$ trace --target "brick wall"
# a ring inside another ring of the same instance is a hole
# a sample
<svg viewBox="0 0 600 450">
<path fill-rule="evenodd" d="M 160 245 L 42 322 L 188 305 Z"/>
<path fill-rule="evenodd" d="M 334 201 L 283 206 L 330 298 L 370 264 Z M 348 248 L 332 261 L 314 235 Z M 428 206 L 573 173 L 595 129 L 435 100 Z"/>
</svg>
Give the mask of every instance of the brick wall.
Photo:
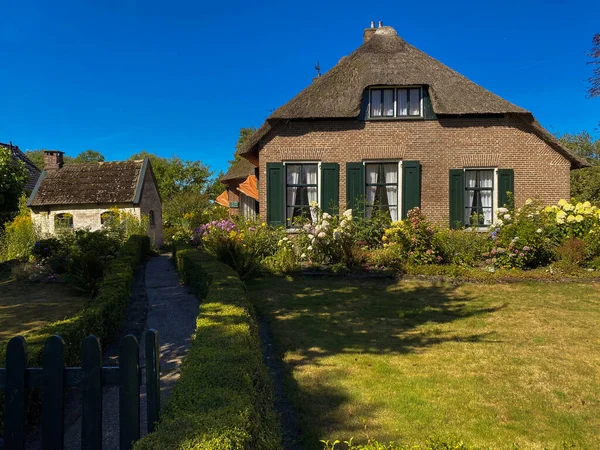
<svg viewBox="0 0 600 450">
<path fill-rule="evenodd" d="M 243 179 L 236 179 L 228 181 L 228 194 L 229 202 L 240 202 L 240 198 L 237 189 L 240 183 L 244 181 Z M 229 207 L 229 215 L 235 215 L 239 214 L 240 208 L 233 208 Z"/>
<path fill-rule="evenodd" d="M 266 163 L 273 162 L 304 160 L 340 163 L 340 205 L 346 205 L 346 162 L 358 162 L 369 159 L 418 160 L 422 167 L 422 210 L 429 218 L 438 223 L 447 224 L 449 215 L 449 169 L 472 167 L 492 167 L 514 169 L 515 183 L 515 200 L 517 205 L 523 204 L 527 198 L 538 199 L 545 203 L 553 203 L 562 198 L 569 198 L 570 183 L 569 179 L 570 163 L 538 137 L 524 125 L 508 118 L 454 118 L 426 121 L 373 121 L 361 122 L 356 120 L 298 121 L 281 122 L 261 141 L 259 174 L 261 187 L 265 186 Z M 260 192 L 260 216 L 266 218 L 266 189 L 262 188 Z"/>
</svg>

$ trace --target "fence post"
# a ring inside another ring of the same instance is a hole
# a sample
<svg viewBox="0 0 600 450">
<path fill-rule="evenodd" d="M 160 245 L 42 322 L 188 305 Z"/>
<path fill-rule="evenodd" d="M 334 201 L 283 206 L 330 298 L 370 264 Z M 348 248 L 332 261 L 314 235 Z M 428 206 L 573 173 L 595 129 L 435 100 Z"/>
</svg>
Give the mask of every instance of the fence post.
<svg viewBox="0 0 600 450">
<path fill-rule="evenodd" d="M 64 445 L 64 427 L 63 423 L 64 411 L 64 394 L 65 382 L 64 378 L 65 374 L 64 367 L 64 340 L 59 336 L 54 335 L 46 340 L 43 355 L 43 389 L 42 438 L 43 450 L 62 450 Z"/>
<path fill-rule="evenodd" d="M 82 450 L 101 450 L 102 446 L 102 353 L 99 339 L 95 335 L 90 335 L 83 341 L 81 358 L 82 364 L 82 379 L 81 383 L 82 393 Z"/>
<path fill-rule="evenodd" d="M 119 402 L 120 436 L 120 450 L 130 450 L 133 444 L 140 436 L 140 405 L 139 398 L 140 394 L 139 379 L 139 348 L 137 339 L 132 335 L 127 335 L 122 339 L 119 355 L 119 371 L 120 379 Z"/>
<path fill-rule="evenodd" d="M 153 432 L 159 419 L 160 407 L 160 380 L 158 332 L 153 329 L 149 329 L 145 334 L 146 379 L 147 413 L 147 421 L 148 433 Z"/>
<path fill-rule="evenodd" d="M 8 342 L 7 349 L 5 366 L 6 370 L 5 393 L 4 434 L 4 446 L 5 450 L 23 450 L 25 447 L 25 435 L 24 431 L 25 415 L 25 380 L 27 365 L 26 342 L 22 336 L 18 336 L 13 338 Z"/>
</svg>

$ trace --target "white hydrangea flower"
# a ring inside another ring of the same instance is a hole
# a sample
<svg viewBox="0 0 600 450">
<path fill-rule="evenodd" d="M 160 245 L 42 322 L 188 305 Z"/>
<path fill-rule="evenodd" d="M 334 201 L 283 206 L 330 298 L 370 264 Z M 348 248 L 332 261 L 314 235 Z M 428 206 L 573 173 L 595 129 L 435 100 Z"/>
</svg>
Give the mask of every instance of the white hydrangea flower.
<svg viewBox="0 0 600 450">
<path fill-rule="evenodd" d="M 346 210 L 343 214 L 344 217 L 348 218 L 352 217 L 352 209 L 347 209 L 349 210 Z"/>
<path fill-rule="evenodd" d="M 541 234 L 543 232 L 542 228 L 538 228 L 536 231 L 536 233 Z"/>
<path fill-rule="evenodd" d="M 312 241 L 314 239 L 314 235 L 312 234 L 308 234 L 308 239 Z"/>
<path fill-rule="evenodd" d="M 509 214 L 504 214 L 503 217 L 505 220 L 509 220 L 511 219 L 511 215 Z"/>
<path fill-rule="evenodd" d="M 308 251 L 312 251 L 313 249 L 312 245 L 309 245 L 307 248 Z"/>
<path fill-rule="evenodd" d="M 325 236 L 327 236 L 325 232 L 321 231 L 317 236 L 318 238 L 323 239 L 327 237 Z"/>
<path fill-rule="evenodd" d="M 343 228 L 347 226 L 347 222 L 345 219 L 341 221 L 340 226 Z"/>
<path fill-rule="evenodd" d="M 322 224 L 321 222 L 321 226 L 323 229 L 327 229 L 330 225 L 330 224 L 327 220 L 323 220 Z"/>
<path fill-rule="evenodd" d="M 307 257 L 308 256 L 304 253 L 301 254 L 301 259 L 306 259 Z"/>
<path fill-rule="evenodd" d="M 324 212 L 322 216 L 322 218 L 326 220 L 331 218 L 331 215 L 329 213 L 325 212 Z"/>
</svg>

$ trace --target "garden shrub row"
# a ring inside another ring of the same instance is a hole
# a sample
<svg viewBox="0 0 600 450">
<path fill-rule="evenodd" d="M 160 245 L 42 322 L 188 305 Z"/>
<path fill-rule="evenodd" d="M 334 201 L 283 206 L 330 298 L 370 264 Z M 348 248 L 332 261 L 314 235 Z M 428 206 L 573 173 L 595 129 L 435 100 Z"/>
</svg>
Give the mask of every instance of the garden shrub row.
<svg viewBox="0 0 600 450">
<path fill-rule="evenodd" d="M 130 292 L 134 279 L 135 269 L 150 251 L 150 241 L 147 236 L 133 235 L 123 245 L 115 258 L 111 263 L 95 298 L 90 300 L 86 306 L 74 317 L 52 323 L 31 334 L 25 336 L 27 344 L 28 358 L 28 367 L 41 367 L 44 344 L 47 338 L 53 335 L 60 335 L 65 342 L 65 364 L 69 366 L 79 366 L 81 345 L 86 336 L 93 334 L 99 337 L 104 346 L 119 329 L 126 314 L 130 298 Z M 40 401 L 38 392 L 32 392 L 28 407 L 28 420 L 35 420 L 39 415 Z M 3 392 L 0 392 L 0 420 L 3 425 Z M 4 364 L 5 358 L 6 344 L 0 350 L 0 361 Z"/>
<path fill-rule="evenodd" d="M 278 418 L 273 409 L 272 391 L 268 374 L 262 358 L 256 320 L 243 283 L 233 269 L 210 256 L 188 247 L 179 247 L 173 256 L 180 275 L 201 301 L 194 340 L 181 368 L 181 376 L 176 385 L 162 415 L 156 431 L 137 442 L 134 449 L 204 449 L 208 450 L 261 449 L 279 449 L 281 438 Z"/>
</svg>

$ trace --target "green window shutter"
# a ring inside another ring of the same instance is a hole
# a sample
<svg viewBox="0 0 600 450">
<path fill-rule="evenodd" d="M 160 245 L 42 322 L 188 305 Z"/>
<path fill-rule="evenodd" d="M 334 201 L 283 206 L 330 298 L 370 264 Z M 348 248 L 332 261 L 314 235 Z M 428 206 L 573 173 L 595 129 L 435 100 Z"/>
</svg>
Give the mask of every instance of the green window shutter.
<svg viewBox="0 0 600 450">
<path fill-rule="evenodd" d="M 514 169 L 499 169 L 498 171 L 499 207 L 508 206 L 513 206 L 514 196 Z M 508 192 L 510 192 L 513 196 L 509 198 Z"/>
<path fill-rule="evenodd" d="M 347 208 L 353 210 L 353 215 L 358 216 L 364 214 L 364 191 L 365 187 L 364 172 L 364 168 L 363 164 L 359 162 L 360 163 L 346 163 L 346 196 Z"/>
<path fill-rule="evenodd" d="M 401 218 L 406 218 L 408 211 L 416 207 L 421 207 L 421 166 L 419 161 L 402 161 L 402 213 Z"/>
<path fill-rule="evenodd" d="M 334 215 L 339 213 L 339 164 L 335 163 L 321 163 L 321 207 L 324 212 Z"/>
<path fill-rule="evenodd" d="M 464 225 L 465 195 L 465 177 L 463 169 L 450 169 L 450 196 L 449 200 L 450 222 L 450 228 L 460 228 Z"/>
<path fill-rule="evenodd" d="M 267 199 L 267 224 L 274 226 L 281 226 L 285 225 L 284 175 L 284 167 L 282 163 L 267 163 L 267 175 L 266 179 Z"/>
<path fill-rule="evenodd" d="M 429 120 L 436 120 L 437 117 L 433 109 L 432 103 L 429 94 L 427 85 L 423 89 L 423 115 L 424 119 Z"/>
</svg>

